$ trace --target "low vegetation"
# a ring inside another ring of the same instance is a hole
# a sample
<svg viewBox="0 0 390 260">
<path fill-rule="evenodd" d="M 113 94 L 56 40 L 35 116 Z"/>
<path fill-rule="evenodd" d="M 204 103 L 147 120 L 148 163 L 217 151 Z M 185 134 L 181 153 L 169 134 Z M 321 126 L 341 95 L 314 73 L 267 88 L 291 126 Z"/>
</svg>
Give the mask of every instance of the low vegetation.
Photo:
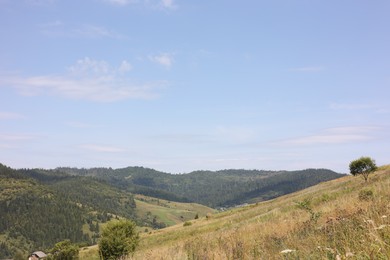
<svg viewBox="0 0 390 260">
<path fill-rule="evenodd" d="M 371 181 L 366 183 L 362 179 L 349 176 L 317 185 L 304 190 L 269 201 L 263 202 L 197 219 L 191 221 L 191 225 L 178 225 L 151 233 L 142 235 L 139 248 L 130 259 L 309 259 L 387 259 L 390 254 L 390 166 L 380 168 L 372 174 Z"/>
<path fill-rule="evenodd" d="M 50 249 L 60 245 L 61 252 L 76 245 L 80 247 L 79 258 L 87 260 L 99 259 L 98 245 L 87 247 L 97 241 L 109 220 L 120 221 L 124 219 L 135 219 L 140 239 L 134 255 L 131 249 L 129 259 L 303 259 L 341 259 L 351 256 L 361 259 L 381 259 L 390 254 L 389 220 L 390 209 L 387 204 L 390 199 L 390 167 L 381 167 L 371 175 L 369 183 L 349 175 L 344 177 L 329 170 L 308 170 L 293 172 L 275 172 L 231 170 L 216 172 L 196 172 L 187 177 L 182 177 L 178 183 L 163 173 L 156 173 L 156 179 L 147 174 L 145 179 L 140 179 L 142 167 L 136 175 L 131 175 L 127 170 L 113 171 L 113 175 L 105 179 L 107 172 L 103 169 L 96 170 L 92 176 L 90 170 L 75 174 L 65 170 L 16 170 L 0 165 L 0 204 L 2 217 L 0 223 L 0 251 L 6 257 L 21 255 L 36 249 Z M 236 205 L 240 202 L 252 202 L 252 204 L 220 209 L 219 213 L 199 204 L 176 202 L 190 199 L 173 188 L 187 182 L 187 178 L 193 178 L 193 182 L 188 181 L 188 185 L 198 184 L 199 189 L 191 195 L 215 205 Z M 175 197 L 176 201 L 130 193 L 134 187 L 161 195 Z M 34 233 L 53 236 L 48 239 L 35 240 Z M 125 187 L 130 179 L 135 179 L 136 186 Z M 267 201 L 261 201 L 284 194 L 286 195 Z M 310 186 L 325 180 L 331 180 L 315 186 Z M 215 186 L 216 190 L 210 191 L 210 183 Z M 291 193 L 309 186 L 309 188 Z M 21 223 L 20 228 L 14 223 Z"/>
<path fill-rule="evenodd" d="M 114 260 L 122 258 L 129 255 L 134 252 L 139 240 L 139 236 L 136 230 L 136 225 L 133 221 L 122 219 L 124 220 L 112 221 L 108 222 L 104 228 L 102 232 L 101 237 L 99 241 L 99 254 L 103 259 L 108 260 Z"/>
</svg>

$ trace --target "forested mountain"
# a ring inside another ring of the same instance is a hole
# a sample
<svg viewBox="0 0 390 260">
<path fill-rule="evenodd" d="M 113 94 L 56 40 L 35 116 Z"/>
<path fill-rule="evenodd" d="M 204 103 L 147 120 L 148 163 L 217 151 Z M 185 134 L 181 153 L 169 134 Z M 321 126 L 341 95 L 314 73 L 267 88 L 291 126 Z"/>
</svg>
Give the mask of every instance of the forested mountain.
<svg viewBox="0 0 390 260">
<path fill-rule="evenodd" d="M 57 168 L 56 170 L 62 172 L 66 172 L 73 175 L 90 176 L 104 180 L 119 188 L 128 190 L 133 193 L 141 194 L 176 201 L 190 201 L 213 207 L 226 207 L 249 202 L 260 201 L 273 198 L 311 186 L 321 182 L 341 177 L 342 175 L 332 171 L 324 169 L 310 169 L 298 171 L 231 170 L 211 171 L 197 171 L 186 174 L 180 174 L 176 175 L 156 171 L 152 169 L 140 167 L 129 167 L 121 169 L 99 168 L 88 169 L 66 168 Z"/>
<path fill-rule="evenodd" d="M 134 196 L 128 192 L 122 191 L 103 181 L 89 177 L 73 176 L 58 171 L 34 170 L 15 170 L 0 164 L 0 258 L 10 258 L 18 252 L 25 253 L 33 250 L 50 248 L 57 242 L 68 239 L 75 243 L 94 244 L 99 236 L 99 224 L 107 221 L 112 218 L 123 217 L 133 219 L 139 226 L 161 227 L 160 222 L 136 217 Z"/>
<path fill-rule="evenodd" d="M 158 199 L 180 202 L 194 202 L 213 207 L 227 207 L 244 203 L 265 200 L 298 190 L 328 180 L 343 176 L 332 171 L 323 169 L 312 169 L 292 172 L 280 171 L 239 170 L 205 171 L 198 171 L 187 174 L 174 175 L 142 167 L 129 167 L 121 169 L 101 168 L 84 169 L 70 168 L 58 168 L 53 170 L 37 169 L 25 169 L 15 170 L 0 164 L 0 258 L 10 258 L 18 251 L 24 253 L 34 250 L 51 248 L 55 243 L 69 238 L 73 243 L 94 244 L 99 236 L 100 225 L 112 218 L 124 217 L 134 220 L 138 225 L 143 227 L 160 228 L 165 226 L 157 216 L 152 216 L 148 209 L 141 209 L 142 214 L 137 214 L 136 203 L 134 199 L 134 193 L 156 198 L 158 204 Z M 181 216 L 185 222 L 184 214 Z"/>
</svg>

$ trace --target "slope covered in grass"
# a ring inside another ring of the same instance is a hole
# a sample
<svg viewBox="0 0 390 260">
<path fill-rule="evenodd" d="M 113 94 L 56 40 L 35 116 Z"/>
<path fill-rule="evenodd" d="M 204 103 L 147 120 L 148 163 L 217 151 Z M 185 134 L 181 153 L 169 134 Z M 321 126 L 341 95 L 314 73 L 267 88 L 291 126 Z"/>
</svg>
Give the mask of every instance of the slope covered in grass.
<svg viewBox="0 0 390 260">
<path fill-rule="evenodd" d="M 190 220 L 195 219 L 196 216 L 200 217 L 204 217 L 209 213 L 213 213 L 216 211 L 206 206 L 194 203 L 188 203 L 174 202 L 150 197 L 141 195 L 135 195 L 136 209 L 136 213 L 140 219 L 146 219 L 149 217 L 155 218 L 158 223 L 162 223 L 166 226 L 170 226 Z"/>
<path fill-rule="evenodd" d="M 356 259 L 388 259 L 390 252 L 390 167 L 382 167 L 371 176 L 368 183 L 358 177 L 348 176 L 317 185 L 304 190 L 269 201 L 217 214 L 210 217 L 191 221 L 191 225 L 177 225 L 142 236 L 140 247 L 131 259 L 343 259 L 347 258 Z"/>
</svg>

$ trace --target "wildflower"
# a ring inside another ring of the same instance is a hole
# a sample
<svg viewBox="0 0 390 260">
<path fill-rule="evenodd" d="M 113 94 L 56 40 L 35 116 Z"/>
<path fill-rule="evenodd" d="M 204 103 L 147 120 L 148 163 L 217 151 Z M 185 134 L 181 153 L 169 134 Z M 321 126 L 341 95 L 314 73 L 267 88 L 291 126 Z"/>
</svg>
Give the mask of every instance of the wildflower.
<svg viewBox="0 0 390 260">
<path fill-rule="evenodd" d="M 290 249 L 286 249 L 284 250 L 283 250 L 279 253 L 283 254 L 287 254 L 293 252 L 297 251 L 296 250 Z"/>
</svg>

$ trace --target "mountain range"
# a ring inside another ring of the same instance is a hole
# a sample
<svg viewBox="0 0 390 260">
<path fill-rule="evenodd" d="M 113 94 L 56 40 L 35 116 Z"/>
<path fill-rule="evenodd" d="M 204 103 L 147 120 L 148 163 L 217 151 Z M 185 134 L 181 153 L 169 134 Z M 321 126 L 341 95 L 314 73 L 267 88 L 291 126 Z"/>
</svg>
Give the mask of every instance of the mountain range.
<svg viewBox="0 0 390 260">
<path fill-rule="evenodd" d="M 81 169 L 75 168 L 37 169 L 13 169 L 0 163 L 0 259 L 13 257 L 17 254 L 24 254 L 37 249 L 49 249 L 57 242 L 68 239 L 81 245 L 90 245 L 96 243 L 102 224 L 113 218 L 126 218 L 134 220 L 145 231 L 162 228 L 178 222 L 184 222 L 198 215 L 205 215 L 209 212 L 248 203 L 256 203 L 306 188 L 321 182 L 341 177 L 344 175 L 325 169 L 309 169 L 298 171 L 234 170 L 208 171 L 197 171 L 186 174 L 170 174 L 143 167 L 129 167 L 120 169 L 104 168 Z"/>
</svg>

